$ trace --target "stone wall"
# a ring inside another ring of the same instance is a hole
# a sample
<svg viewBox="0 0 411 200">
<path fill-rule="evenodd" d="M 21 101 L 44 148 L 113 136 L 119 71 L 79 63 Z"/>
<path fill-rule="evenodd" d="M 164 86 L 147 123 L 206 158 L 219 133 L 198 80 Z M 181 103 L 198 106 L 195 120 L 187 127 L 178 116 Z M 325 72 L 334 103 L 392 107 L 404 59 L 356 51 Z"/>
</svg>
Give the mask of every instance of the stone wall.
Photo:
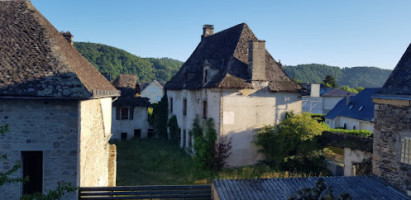
<svg viewBox="0 0 411 200">
<path fill-rule="evenodd" d="M 59 181 L 70 182 L 74 185 L 78 184 L 78 134 L 79 131 L 78 126 L 79 115 L 78 108 L 78 101 L 56 100 L 8 99 L 0 99 L 0 125 L 8 124 L 10 129 L 8 133 L 0 136 L 0 153 L 4 153 L 8 155 L 8 160 L 0 162 L 0 169 L 1 171 L 10 169 L 16 161 L 21 161 L 21 151 L 43 151 L 43 192 L 55 189 Z M 0 186 L 0 199 L 18 200 L 22 192 L 22 183 L 13 183 Z M 22 177 L 22 170 L 20 169 L 10 177 Z M 72 193 L 67 196 L 67 199 L 77 199 L 76 193 Z"/>
<path fill-rule="evenodd" d="M 360 163 L 364 161 L 364 159 L 368 159 L 372 158 L 372 153 L 359 150 L 354 150 L 350 148 L 345 147 L 344 150 L 344 176 L 354 176 L 353 165 L 355 163 Z"/>
<path fill-rule="evenodd" d="M 114 144 L 110 144 L 109 155 L 109 162 L 108 171 L 109 169 L 108 178 L 108 186 L 116 186 L 116 179 L 117 169 L 116 171 L 117 161 L 116 163 L 117 154 L 116 145 Z"/>
<path fill-rule="evenodd" d="M 374 98 L 375 106 L 375 112 L 374 117 L 375 121 L 374 128 L 374 141 L 373 146 L 374 150 L 373 157 L 373 173 L 398 188 L 406 192 L 407 190 L 409 195 L 411 194 L 411 165 L 402 163 L 400 162 L 401 140 L 404 137 L 411 137 L 411 106 L 389 105 L 390 101 L 385 101 L 386 104 L 377 104 Z"/>
<path fill-rule="evenodd" d="M 109 131 L 104 128 L 109 126 L 104 124 L 104 122 L 109 120 L 104 118 L 110 115 L 103 114 L 111 110 L 111 104 L 106 102 L 111 102 L 111 98 L 106 98 L 104 99 L 97 99 L 81 101 L 80 106 L 80 114 L 81 118 L 80 125 L 80 155 L 80 186 L 109 186 L 109 162 L 110 148 L 108 141 L 112 135 L 108 135 Z"/>
</svg>

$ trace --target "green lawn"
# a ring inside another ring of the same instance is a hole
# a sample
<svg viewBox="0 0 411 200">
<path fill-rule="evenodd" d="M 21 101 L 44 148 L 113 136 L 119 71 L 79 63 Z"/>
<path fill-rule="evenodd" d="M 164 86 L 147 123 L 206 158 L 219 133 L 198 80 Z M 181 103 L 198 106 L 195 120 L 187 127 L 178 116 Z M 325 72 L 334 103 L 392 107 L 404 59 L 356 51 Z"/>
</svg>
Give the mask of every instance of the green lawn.
<svg viewBox="0 0 411 200">
<path fill-rule="evenodd" d="M 224 170 L 220 172 L 211 172 L 196 169 L 193 162 L 192 158 L 175 144 L 171 144 L 170 141 L 158 139 L 144 139 L 140 140 L 132 140 L 121 142 L 114 142 L 117 147 L 117 186 L 150 185 L 165 185 L 206 184 L 211 183 L 214 178 L 231 178 L 238 179 L 290 177 L 315 176 L 315 174 L 307 174 L 284 172 L 277 172 L 264 165 L 244 167 Z"/>
<path fill-rule="evenodd" d="M 132 140 L 120 142 L 116 142 L 117 148 L 117 185 L 149 185 L 192 184 L 198 179 L 191 157 L 176 145 L 169 142 L 170 141 L 155 139 L 143 139 L 141 140 Z"/>
</svg>

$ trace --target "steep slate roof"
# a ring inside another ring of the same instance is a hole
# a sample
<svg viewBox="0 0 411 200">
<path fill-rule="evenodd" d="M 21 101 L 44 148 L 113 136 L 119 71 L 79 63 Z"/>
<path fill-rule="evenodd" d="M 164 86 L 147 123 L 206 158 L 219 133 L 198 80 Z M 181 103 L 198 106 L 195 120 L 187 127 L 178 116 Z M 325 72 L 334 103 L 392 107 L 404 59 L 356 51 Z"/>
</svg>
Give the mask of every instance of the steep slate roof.
<svg viewBox="0 0 411 200">
<path fill-rule="evenodd" d="M 0 1 L 0 96 L 27 97 L 42 97 L 76 99 L 85 99 L 109 96 L 118 96 L 119 92 L 99 73 L 95 67 L 86 60 L 47 20 L 47 19 L 38 12 L 29 1 L 16 0 L 14 1 Z"/>
<path fill-rule="evenodd" d="M 148 98 L 140 97 L 136 97 L 136 94 L 140 92 L 140 88 L 137 82 L 137 75 L 131 74 L 120 74 L 113 82 L 114 86 L 121 91 L 121 95 L 118 99 L 113 102 L 113 106 L 130 106 L 143 107 L 147 107 L 151 106 L 151 105 Z"/>
<path fill-rule="evenodd" d="M 411 96 L 411 44 L 410 44 L 400 60 L 397 65 L 394 69 L 381 89 L 376 96 L 382 95 L 393 96 L 391 95 Z"/>
<path fill-rule="evenodd" d="M 214 185 L 221 200 L 282 200 L 290 198 L 292 195 L 296 194 L 298 190 L 310 187 L 314 187 L 320 177 L 311 177 L 309 178 L 288 178 L 266 179 L 244 180 L 214 180 Z M 389 200 L 393 199 L 400 200 L 405 200 L 409 199 L 406 195 L 398 191 L 392 187 L 384 183 L 375 177 L 359 176 L 354 177 L 323 177 L 324 181 L 327 186 L 332 186 L 334 195 L 338 196 L 340 194 L 347 192 L 351 194 L 354 200 L 372 200 L 376 199 L 383 200 Z"/>
<path fill-rule="evenodd" d="M 248 70 L 249 46 L 249 41 L 258 41 L 258 39 L 253 33 L 247 24 L 243 23 L 203 38 L 197 47 L 175 76 L 164 86 L 165 90 L 179 90 L 183 89 L 194 90 L 204 88 L 214 88 L 237 89 L 252 88 L 251 79 L 252 76 Z M 301 87 L 287 76 L 283 70 L 280 64 L 276 62 L 270 54 L 266 50 L 266 79 L 270 82 L 269 89 L 274 92 L 299 92 Z M 213 76 L 205 85 L 203 82 L 203 67 L 205 63 L 209 64 L 211 69 L 218 70 L 217 75 Z"/>
<path fill-rule="evenodd" d="M 335 88 L 327 92 L 322 95 L 324 97 L 344 97 L 350 95 L 348 96 L 353 96 L 357 94 L 355 93 L 349 92 L 341 89 Z"/>
<path fill-rule="evenodd" d="M 346 98 L 344 98 L 338 102 L 334 108 L 328 112 L 325 118 L 329 119 L 333 119 L 338 116 L 342 116 L 365 121 L 372 121 L 374 117 L 374 103 L 371 97 L 378 92 L 379 88 L 367 88 L 354 96 L 350 97 L 350 101 L 348 106 L 346 102 Z M 361 110 L 359 109 L 363 106 Z"/>
</svg>

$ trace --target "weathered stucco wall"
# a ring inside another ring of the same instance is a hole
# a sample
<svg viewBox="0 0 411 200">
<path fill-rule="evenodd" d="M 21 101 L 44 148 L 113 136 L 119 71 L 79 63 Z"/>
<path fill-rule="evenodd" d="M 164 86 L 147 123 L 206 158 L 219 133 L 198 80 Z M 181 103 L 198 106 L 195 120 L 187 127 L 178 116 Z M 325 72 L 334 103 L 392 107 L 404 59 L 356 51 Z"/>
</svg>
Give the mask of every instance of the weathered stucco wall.
<svg viewBox="0 0 411 200">
<path fill-rule="evenodd" d="M 366 159 L 372 158 L 372 153 L 358 150 L 353 150 L 349 148 L 345 147 L 347 148 L 344 148 L 344 176 L 354 176 L 353 168 L 353 164 L 355 163 L 359 163 Z"/>
<path fill-rule="evenodd" d="M 150 99 L 150 103 L 156 103 L 160 101 L 164 94 L 164 92 L 162 88 L 154 82 L 151 82 L 145 89 L 141 91 L 140 96 L 142 97 L 146 97 Z"/>
<path fill-rule="evenodd" d="M 117 120 L 116 117 L 116 111 L 117 111 L 115 107 L 113 107 L 112 112 L 112 135 L 113 133 L 112 139 L 121 139 L 121 133 L 125 132 L 126 134 L 127 132 L 127 139 L 131 139 L 134 138 L 134 130 L 136 129 L 140 129 L 141 131 L 141 138 L 146 138 L 148 133 L 148 129 L 150 128 L 147 118 L 148 118 L 148 109 L 145 107 L 134 107 L 134 111 L 133 118 L 132 120 L 126 119 L 128 120 Z"/>
<path fill-rule="evenodd" d="M 188 133 L 197 114 L 202 120 L 203 112 L 203 101 L 207 100 L 207 118 L 213 118 L 215 124 L 215 128 L 219 136 L 229 136 L 232 140 L 232 153 L 227 162 L 228 166 L 242 166 L 254 164 L 263 157 L 257 154 L 257 148 L 253 143 L 256 132 L 255 129 L 260 128 L 266 125 L 273 125 L 281 120 L 287 111 L 291 111 L 295 113 L 300 113 L 302 108 L 301 98 L 298 94 L 282 93 L 272 93 L 265 88 L 261 90 L 241 90 L 243 91 L 233 90 L 207 89 L 195 91 L 184 90 L 176 91 L 171 90 L 167 92 L 168 98 L 173 100 L 173 111 L 169 113 L 169 117 L 176 115 L 179 126 L 181 130 L 181 138 L 180 147 L 187 147 L 189 143 L 189 138 Z M 183 115 L 183 100 L 187 98 L 187 114 Z M 187 135 L 184 137 L 184 131 Z"/>
<path fill-rule="evenodd" d="M 80 144 L 80 186 L 109 186 L 109 164 L 110 148 L 108 142 L 111 136 L 108 131 L 104 128 L 109 126 L 103 123 L 109 121 L 106 117 L 109 116 L 104 114 L 110 111 L 112 106 L 111 103 L 111 98 L 105 98 L 103 99 L 97 99 L 82 101 L 80 103 Z M 116 166 L 110 165 L 114 167 Z"/>
<path fill-rule="evenodd" d="M 316 114 L 325 114 L 323 110 L 323 106 L 324 104 L 323 99 L 325 98 L 319 97 L 315 97 L 306 96 L 302 97 L 302 111 Z"/>
<path fill-rule="evenodd" d="M 408 101 L 403 101 L 409 106 L 393 105 L 389 105 L 391 102 L 386 99 L 384 104 L 378 104 L 374 98 L 375 106 L 375 112 L 374 117 L 375 121 L 374 125 L 373 154 L 373 173 L 378 176 L 387 181 L 396 187 L 411 195 L 411 165 L 400 162 L 401 143 L 401 139 L 405 137 L 411 137 L 411 108 Z M 395 100 L 391 103 L 395 104 Z"/>
<path fill-rule="evenodd" d="M 180 147 L 188 147 L 189 142 L 189 138 L 188 134 L 190 129 L 192 128 L 192 124 L 196 116 L 198 116 L 200 120 L 203 120 L 203 101 L 207 101 L 207 117 L 213 119 L 215 124 L 215 129 L 219 135 L 220 125 L 219 126 L 220 118 L 220 101 L 221 91 L 218 89 L 213 90 L 211 89 L 205 89 L 203 90 L 192 91 L 190 90 L 181 90 L 177 91 L 171 90 L 167 92 L 169 106 L 171 106 L 170 101 L 171 97 L 173 100 L 173 107 L 172 112 L 169 112 L 169 117 L 176 116 L 177 118 L 178 125 L 181 130 L 180 137 Z M 185 98 L 187 101 L 187 113 L 185 116 L 183 113 L 183 101 Z M 185 129 L 186 137 L 184 137 L 184 131 Z"/>
<path fill-rule="evenodd" d="M 327 114 L 331 109 L 333 109 L 336 104 L 342 99 L 344 98 L 342 97 L 322 97 L 323 99 L 323 114 Z"/>
<path fill-rule="evenodd" d="M 262 159 L 262 155 L 257 154 L 258 149 L 254 144 L 256 133 L 256 129 L 261 128 L 267 125 L 273 125 L 279 123 L 284 117 L 286 112 L 300 113 L 302 108 L 301 98 L 298 94 L 286 93 L 272 93 L 265 88 L 261 90 L 244 90 L 240 92 L 228 91 L 224 92 L 221 105 L 222 111 L 221 121 L 222 121 L 221 135 L 232 138 L 232 153 L 227 161 L 228 166 L 241 166 L 255 164 L 258 160 Z"/>
<path fill-rule="evenodd" d="M 78 185 L 79 181 L 78 166 L 78 131 L 78 122 L 79 118 L 78 101 L 48 100 L 38 100 L 0 99 L 0 125 L 8 124 L 10 129 L 8 133 L 0 136 L 0 153 L 4 153 L 8 155 L 8 160 L 0 162 L 0 170 L 5 170 L 10 169 L 16 161 L 21 161 L 21 151 L 43 151 L 43 192 L 56 188 L 59 181 L 70 182 L 74 185 Z M 0 199 L 16 200 L 19 199 L 22 192 L 22 183 L 12 183 L 0 187 Z M 20 169 L 10 177 L 22 177 L 22 170 Z M 72 193 L 67 196 L 67 199 L 77 199 L 76 193 Z"/>
</svg>

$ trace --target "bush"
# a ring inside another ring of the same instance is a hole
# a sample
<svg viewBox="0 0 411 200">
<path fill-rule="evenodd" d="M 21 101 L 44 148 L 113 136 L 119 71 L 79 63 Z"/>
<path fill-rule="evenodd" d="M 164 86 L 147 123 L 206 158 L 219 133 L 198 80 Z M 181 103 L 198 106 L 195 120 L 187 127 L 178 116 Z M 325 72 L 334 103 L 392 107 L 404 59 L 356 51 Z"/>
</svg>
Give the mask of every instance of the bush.
<svg viewBox="0 0 411 200">
<path fill-rule="evenodd" d="M 339 129 L 332 129 L 328 130 L 329 132 L 336 133 L 352 135 L 364 137 L 372 137 L 373 133 L 371 131 L 367 130 L 355 130 Z"/>
<path fill-rule="evenodd" d="M 231 138 L 228 139 L 227 137 L 220 137 L 218 140 L 218 141 L 215 146 L 216 152 L 213 162 L 214 169 L 218 171 L 222 170 L 226 165 L 226 160 L 230 155 L 231 154 L 232 142 Z"/>
<path fill-rule="evenodd" d="M 152 104 L 152 113 L 151 117 L 149 114 L 149 122 L 152 127 L 154 127 L 154 129 L 156 136 L 162 138 L 166 138 L 167 136 L 167 131 L 168 111 L 168 105 L 167 94 L 164 94 L 164 95 L 158 103 L 154 104 Z"/>
<path fill-rule="evenodd" d="M 169 134 L 169 138 L 173 143 L 177 144 L 180 142 L 179 138 L 181 129 L 180 131 L 180 128 L 178 126 L 177 118 L 174 114 L 168 121 L 168 126 Z"/>
<path fill-rule="evenodd" d="M 200 124 L 198 116 L 197 115 L 193 122 L 193 128 L 189 132 L 194 138 L 194 161 L 198 168 L 202 169 L 209 170 L 213 169 L 213 162 L 216 152 L 215 146 L 217 137 L 216 132 L 214 128 L 214 123 L 212 119 L 208 119 L 204 121 L 203 125 Z"/>
<path fill-rule="evenodd" d="M 302 113 L 304 114 L 293 115 L 283 120 L 277 127 L 271 126 L 267 126 L 259 130 L 257 137 L 256 144 L 262 147 L 259 151 L 266 156 L 265 162 L 270 165 L 282 169 L 300 171 L 323 171 L 325 166 L 324 157 L 322 154 L 322 146 L 317 141 L 317 136 L 321 135 L 323 131 L 327 130 L 328 126 L 323 123 L 319 123 L 314 119 L 313 119 L 309 113 Z"/>
</svg>

